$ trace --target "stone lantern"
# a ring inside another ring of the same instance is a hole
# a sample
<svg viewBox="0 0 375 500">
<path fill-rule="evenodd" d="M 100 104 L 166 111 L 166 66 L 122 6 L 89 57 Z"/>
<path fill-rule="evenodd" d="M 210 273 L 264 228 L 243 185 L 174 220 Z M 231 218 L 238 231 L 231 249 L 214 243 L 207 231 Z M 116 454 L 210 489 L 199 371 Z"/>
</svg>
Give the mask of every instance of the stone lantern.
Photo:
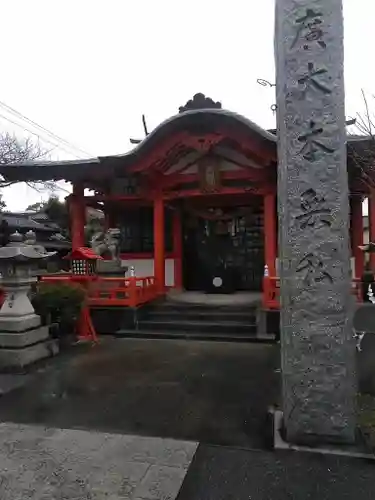
<svg viewBox="0 0 375 500">
<path fill-rule="evenodd" d="M 36 264 L 54 254 L 45 252 L 43 248 L 24 243 L 23 236 L 17 232 L 10 236 L 10 243 L 0 249 L 0 262 L 1 284 L 4 294 L 4 302 L 0 310 L 0 369 L 8 369 L 22 367 L 43 358 L 56 354 L 58 350 L 56 342 L 49 339 L 49 331 L 48 326 L 41 326 L 41 319 L 35 312 L 29 298 L 29 294 L 32 284 L 36 282 L 36 278 L 31 274 Z M 25 240 L 29 243 L 30 237 Z"/>
</svg>

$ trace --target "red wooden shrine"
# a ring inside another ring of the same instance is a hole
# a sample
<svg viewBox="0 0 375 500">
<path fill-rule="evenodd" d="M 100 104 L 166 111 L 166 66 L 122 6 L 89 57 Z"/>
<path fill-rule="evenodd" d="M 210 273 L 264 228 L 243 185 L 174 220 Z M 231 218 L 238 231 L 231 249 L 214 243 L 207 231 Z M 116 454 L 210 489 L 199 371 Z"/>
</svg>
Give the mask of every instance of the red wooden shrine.
<svg viewBox="0 0 375 500">
<path fill-rule="evenodd" d="M 5 179 L 28 181 L 62 179 L 72 182 L 74 190 L 67 200 L 70 212 L 73 253 L 85 245 L 84 231 L 86 207 L 91 206 L 104 210 L 106 227 L 119 227 L 122 232 L 121 258 L 135 268 L 135 277 L 114 278 L 110 295 L 91 294 L 91 304 L 136 306 L 164 294 L 167 289 L 200 289 L 207 292 L 218 268 L 224 281 L 229 283 L 227 293 L 246 289 L 262 293 L 264 309 L 278 308 L 277 180 L 277 132 L 263 130 L 242 116 L 222 109 L 220 104 L 199 93 L 181 108 L 179 114 L 164 122 L 127 154 L 76 161 L 14 166 L 0 165 L 0 173 Z M 349 177 L 353 276 L 353 292 L 359 297 L 359 283 L 364 270 L 364 254 L 359 248 L 363 243 L 363 225 L 362 202 L 369 197 L 370 240 L 375 241 L 375 191 L 369 187 L 368 177 L 374 175 L 366 170 L 367 138 L 348 137 L 348 173 Z M 371 265 L 375 270 L 375 252 L 371 257 Z"/>
</svg>

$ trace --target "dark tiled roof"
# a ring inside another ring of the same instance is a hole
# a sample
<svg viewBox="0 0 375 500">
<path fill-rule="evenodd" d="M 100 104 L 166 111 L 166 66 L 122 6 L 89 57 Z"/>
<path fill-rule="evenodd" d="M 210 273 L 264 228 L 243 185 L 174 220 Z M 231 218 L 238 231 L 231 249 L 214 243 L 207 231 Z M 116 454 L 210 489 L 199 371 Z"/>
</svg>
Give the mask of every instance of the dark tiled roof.
<svg viewBox="0 0 375 500">
<path fill-rule="evenodd" d="M 7 222 L 10 227 L 39 231 L 56 232 L 56 228 L 52 228 L 33 220 L 33 219 L 25 216 L 13 213 L 3 213 L 2 218 Z"/>
<path fill-rule="evenodd" d="M 48 250 L 56 250 L 65 249 L 69 250 L 71 247 L 71 242 L 66 239 L 59 240 L 52 237 L 61 232 L 61 228 L 55 223 L 48 220 L 42 223 L 33 220 L 33 213 L 25 212 L 18 213 L 6 212 L 1 214 L 1 219 L 8 224 L 8 230 L 11 232 L 17 230 L 22 233 L 31 230 L 35 232 L 37 236 L 37 244 L 41 245 Z"/>
</svg>

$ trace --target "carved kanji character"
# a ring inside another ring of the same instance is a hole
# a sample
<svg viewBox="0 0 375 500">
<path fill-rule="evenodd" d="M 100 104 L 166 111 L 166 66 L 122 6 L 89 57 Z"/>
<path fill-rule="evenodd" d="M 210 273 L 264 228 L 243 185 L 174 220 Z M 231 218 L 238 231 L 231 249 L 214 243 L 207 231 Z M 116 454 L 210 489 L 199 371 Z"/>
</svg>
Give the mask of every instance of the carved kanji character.
<svg viewBox="0 0 375 500">
<path fill-rule="evenodd" d="M 298 30 L 295 38 L 292 44 L 291 48 L 293 49 L 297 43 L 300 38 L 304 38 L 306 42 L 311 42 L 316 41 L 322 48 L 326 48 L 326 44 L 323 39 L 324 33 L 322 29 L 322 25 L 323 23 L 322 18 L 323 14 L 320 12 L 316 12 L 312 9 L 306 9 L 306 14 L 296 20 L 296 25 L 298 26 Z M 303 48 L 307 49 L 310 47 L 306 43 Z"/>
<path fill-rule="evenodd" d="M 331 227 L 332 221 L 331 210 L 325 206 L 326 201 L 323 196 L 319 196 L 315 190 L 311 188 L 302 193 L 301 198 L 301 207 L 302 213 L 295 218 L 300 224 L 301 229 L 305 229 L 307 227 L 312 227 L 316 229 L 323 227 Z"/>
<path fill-rule="evenodd" d="M 319 138 L 324 132 L 324 127 L 317 125 L 312 119 L 309 124 L 309 130 L 304 134 L 298 137 L 298 141 L 304 143 L 304 145 L 300 151 L 300 152 L 307 161 L 313 162 L 318 159 L 317 154 L 320 151 L 330 154 L 334 153 L 334 149 L 331 148 L 319 140 Z"/>
<path fill-rule="evenodd" d="M 315 69 L 314 63 L 310 62 L 308 64 L 308 69 L 307 74 L 298 80 L 298 83 L 305 86 L 305 91 L 312 87 L 326 94 L 331 94 L 332 90 L 322 81 L 320 77 L 328 72 L 326 68 Z"/>
<path fill-rule="evenodd" d="M 323 261 L 317 256 L 312 253 L 308 253 L 305 257 L 302 258 L 297 267 L 296 272 L 299 273 L 304 272 L 305 274 L 303 279 L 305 283 L 309 286 L 314 283 L 318 283 L 326 281 L 333 283 L 333 279 L 331 275 L 326 271 Z"/>
</svg>

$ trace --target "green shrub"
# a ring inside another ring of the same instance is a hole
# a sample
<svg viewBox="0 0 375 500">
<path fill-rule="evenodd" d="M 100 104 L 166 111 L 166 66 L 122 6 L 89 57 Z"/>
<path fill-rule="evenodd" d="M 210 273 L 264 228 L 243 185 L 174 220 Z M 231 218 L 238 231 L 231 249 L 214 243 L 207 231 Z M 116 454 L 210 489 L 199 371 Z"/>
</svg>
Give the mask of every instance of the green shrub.
<svg viewBox="0 0 375 500">
<path fill-rule="evenodd" d="M 79 317 L 85 298 L 85 291 L 83 287 L 77 284 L 71 283 L 57 283 L 39 282 L 32 295 L 31 300 L 36 313 L 38 314 L 47 322 L 73 325 Z"/>
</svg>

